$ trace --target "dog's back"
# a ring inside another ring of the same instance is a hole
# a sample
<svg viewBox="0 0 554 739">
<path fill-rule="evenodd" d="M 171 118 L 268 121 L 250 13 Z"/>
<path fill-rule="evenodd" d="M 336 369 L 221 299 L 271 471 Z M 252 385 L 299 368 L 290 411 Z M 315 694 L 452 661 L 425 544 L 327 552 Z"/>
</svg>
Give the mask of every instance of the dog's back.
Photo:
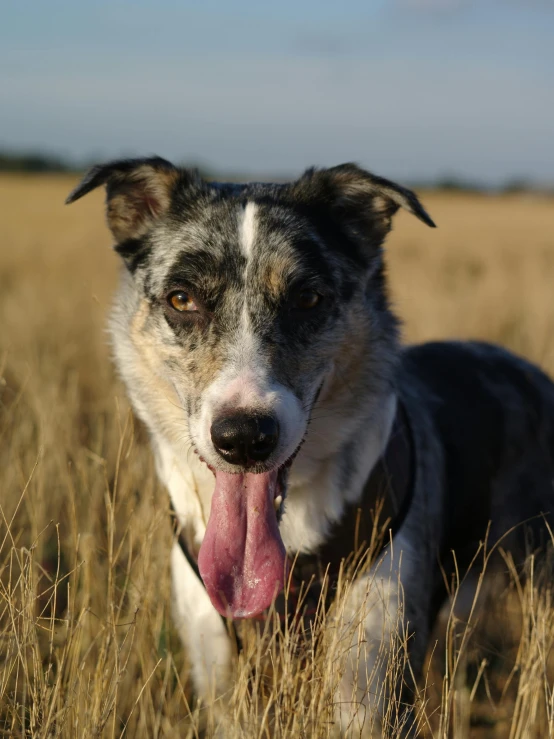
<svg viewBox="0 0 554 739">
<path fill-rule="evenodd" d="M 441 545 L 444 553 L 454 550 L 461 566 L 467 565 L 481 542 L 488 536 L 489 548 L 504 536 L 501 543 L 522 557 L 530 548 L 544 545 L 547 534 L 543 519 L 554 510 L 554 383 L 535 366 L 501 348 L 481 342 L 434 342 L 408 348 L 403 354 L 400 386 L 412 387 L 414 378 L 419 392 L 424 395 L 425 405 L 443 449 L 444 468 L 436 471 L 443 476 L 444 520 Z"/>
</svg>

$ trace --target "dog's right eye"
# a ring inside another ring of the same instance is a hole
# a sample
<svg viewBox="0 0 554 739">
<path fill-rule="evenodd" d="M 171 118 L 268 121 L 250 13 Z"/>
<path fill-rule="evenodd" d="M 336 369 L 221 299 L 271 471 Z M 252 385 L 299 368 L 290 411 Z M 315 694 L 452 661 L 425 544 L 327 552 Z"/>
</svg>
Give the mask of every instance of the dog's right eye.
<svg viewBox="0 0 554 739">
<path fill-rule="evenodd" d="M 194 301 L 190 295 L 184 291 L 181 290 L 170 293 L 167 297 L 167 301 L 171 308 L 179 312 L 198 312 L 198 309 Z"/>
<path fill-rule="evenodd" d="M 314 290 L 305 288 L 298 292 L 299 293 L 295 296 L 294 307 L 299 310 L 305 311 L 310 310 L 318 306 L 322 300 L 322 296 Z"/>
</svg>

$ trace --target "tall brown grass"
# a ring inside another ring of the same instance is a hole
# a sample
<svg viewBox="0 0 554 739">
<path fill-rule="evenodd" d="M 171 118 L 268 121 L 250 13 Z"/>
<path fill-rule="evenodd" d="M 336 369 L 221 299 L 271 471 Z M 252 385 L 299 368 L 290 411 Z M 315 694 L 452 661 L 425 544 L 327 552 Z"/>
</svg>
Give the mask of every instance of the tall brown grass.
<svg viewBox="0 0 554 739">
<path fill-rule="evenodd" d="M 194 737 L 219 733 L 226 737 L 334 737 L 336 686 L 345 667 L 345 636 L 335 627 L 343 601 L 339 600 L 334 620 L 320 618 L 320 629 L 308 641 L 292 630 L 274 638 L 279 627 L 269 620 L 262 634 L 246 633 L 244 653 L 236 660 L 234 688 L 226 703 L 212 709 L 193 702 L 185 656 L 170 622 L 168 556 L 172 540 L 166 494 L 156 479 L 145 431 L 134 421 L 110 360 L 104 321 L 116 280 L 117 264 L 104 223 L 100 193 L 68 209 L 61 204 L 73 180 L 47 176 L 0 178 L 0 730 L 10 737 Z M 392 292 L 409 340 L 449 337 L 479 337 L 498 342 L 524 354 L 554 374 L 554 202 L 536 197 L 488 197 L 427 193 L 423 200 L 440 228 L 434 233 L 402 214 L 388 246 Z M 419 726 L 427 736 L 528 738 L 554 736 L 554 694 L 550 665 L 554 634 L 554 602 L 549 579 L 541 585 L 530 561 L 528 579 L 496 592 L 477 579 L 478 607 L 458 609 L 465 587 L 456 588 L 433 642 L 417 705 Z M 404 635 L 400 629 L 388 646 L 398 654 L 393 670 L 404 660 Z M 397 736 L 399 728 L 391 700 L 385 735 Z"/>
</svg>

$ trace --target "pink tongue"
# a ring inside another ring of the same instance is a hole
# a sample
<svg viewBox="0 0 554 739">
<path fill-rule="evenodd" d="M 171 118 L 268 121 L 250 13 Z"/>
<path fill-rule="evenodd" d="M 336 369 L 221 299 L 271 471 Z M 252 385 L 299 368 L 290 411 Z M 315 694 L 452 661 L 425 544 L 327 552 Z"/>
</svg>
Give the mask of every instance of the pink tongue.
<svg viewBox="0 0 554 739">
<path fill-rule="evenodd" d="M 199 552 L 198 563 L 200 573 L 212 603 L 221 615 L 237 618 L 253 617 L 270 606 L 277 593 L 283 588 L 285 572 L 285 549 L 279 533 L 274 505 L 277 477 L 277 470 L 268 473 L 258 474 L 247 473 L 243 474 L 215 473 L 216 480 L 207 529 Z"/>
</svg>

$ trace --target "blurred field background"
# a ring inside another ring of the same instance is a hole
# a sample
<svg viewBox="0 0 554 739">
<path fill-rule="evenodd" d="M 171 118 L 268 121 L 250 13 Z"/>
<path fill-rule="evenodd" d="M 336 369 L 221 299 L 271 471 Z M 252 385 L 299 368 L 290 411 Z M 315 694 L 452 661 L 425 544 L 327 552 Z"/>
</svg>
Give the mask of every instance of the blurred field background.
<svg viewBox="0 0 554 739">
<path fill-rule="evenodd" d="M 0 654 L 0 737 L 182 737 L 211 736 L 222 720 L 224 737 L 333 737 L 331 684 L 324 669 L 330 654 L 318 652 L 303 661 L 291 653 L 279 659 L 286 678 L 268 687 L 272 711 L 264 716 L 248 691 L 254 679 L 242 660 L 238 665 L 233 700 L 224 717 L 193 704 L 185 655 L 170 623 L 168 554 L 172 539 L 166 494 L 155 478 L 146 434 L 130 414 L 124 391 L 112 368 L 105 324 L 119 266 L 104 224 L 102 193 L 96 193 L 68 209 L 62 204 L 76 177 L 67 175 L 1 175 L 0 180 Z M 389 273 L 395 305 L 402 318 L 407 342 L 446 337 L 476 337 L 498 342 L 530 358 L 554 375 L 554 198 L 539 194 L 485 195 L 427 191 L 420 195 L 439 228 L 431 232 L 405 213 L 398 216 L 388 243 Z M 554 638 L 554 618 L 550 586 L 538 591 L 531 582 L 496 593 L 480 616 L 472 619 L 462 638 L 440 635 L 426 682 L 421 721 L 426 736 L 537 738 L 554 735 L 554 699 L 549 664 Z"/>
</svg>

